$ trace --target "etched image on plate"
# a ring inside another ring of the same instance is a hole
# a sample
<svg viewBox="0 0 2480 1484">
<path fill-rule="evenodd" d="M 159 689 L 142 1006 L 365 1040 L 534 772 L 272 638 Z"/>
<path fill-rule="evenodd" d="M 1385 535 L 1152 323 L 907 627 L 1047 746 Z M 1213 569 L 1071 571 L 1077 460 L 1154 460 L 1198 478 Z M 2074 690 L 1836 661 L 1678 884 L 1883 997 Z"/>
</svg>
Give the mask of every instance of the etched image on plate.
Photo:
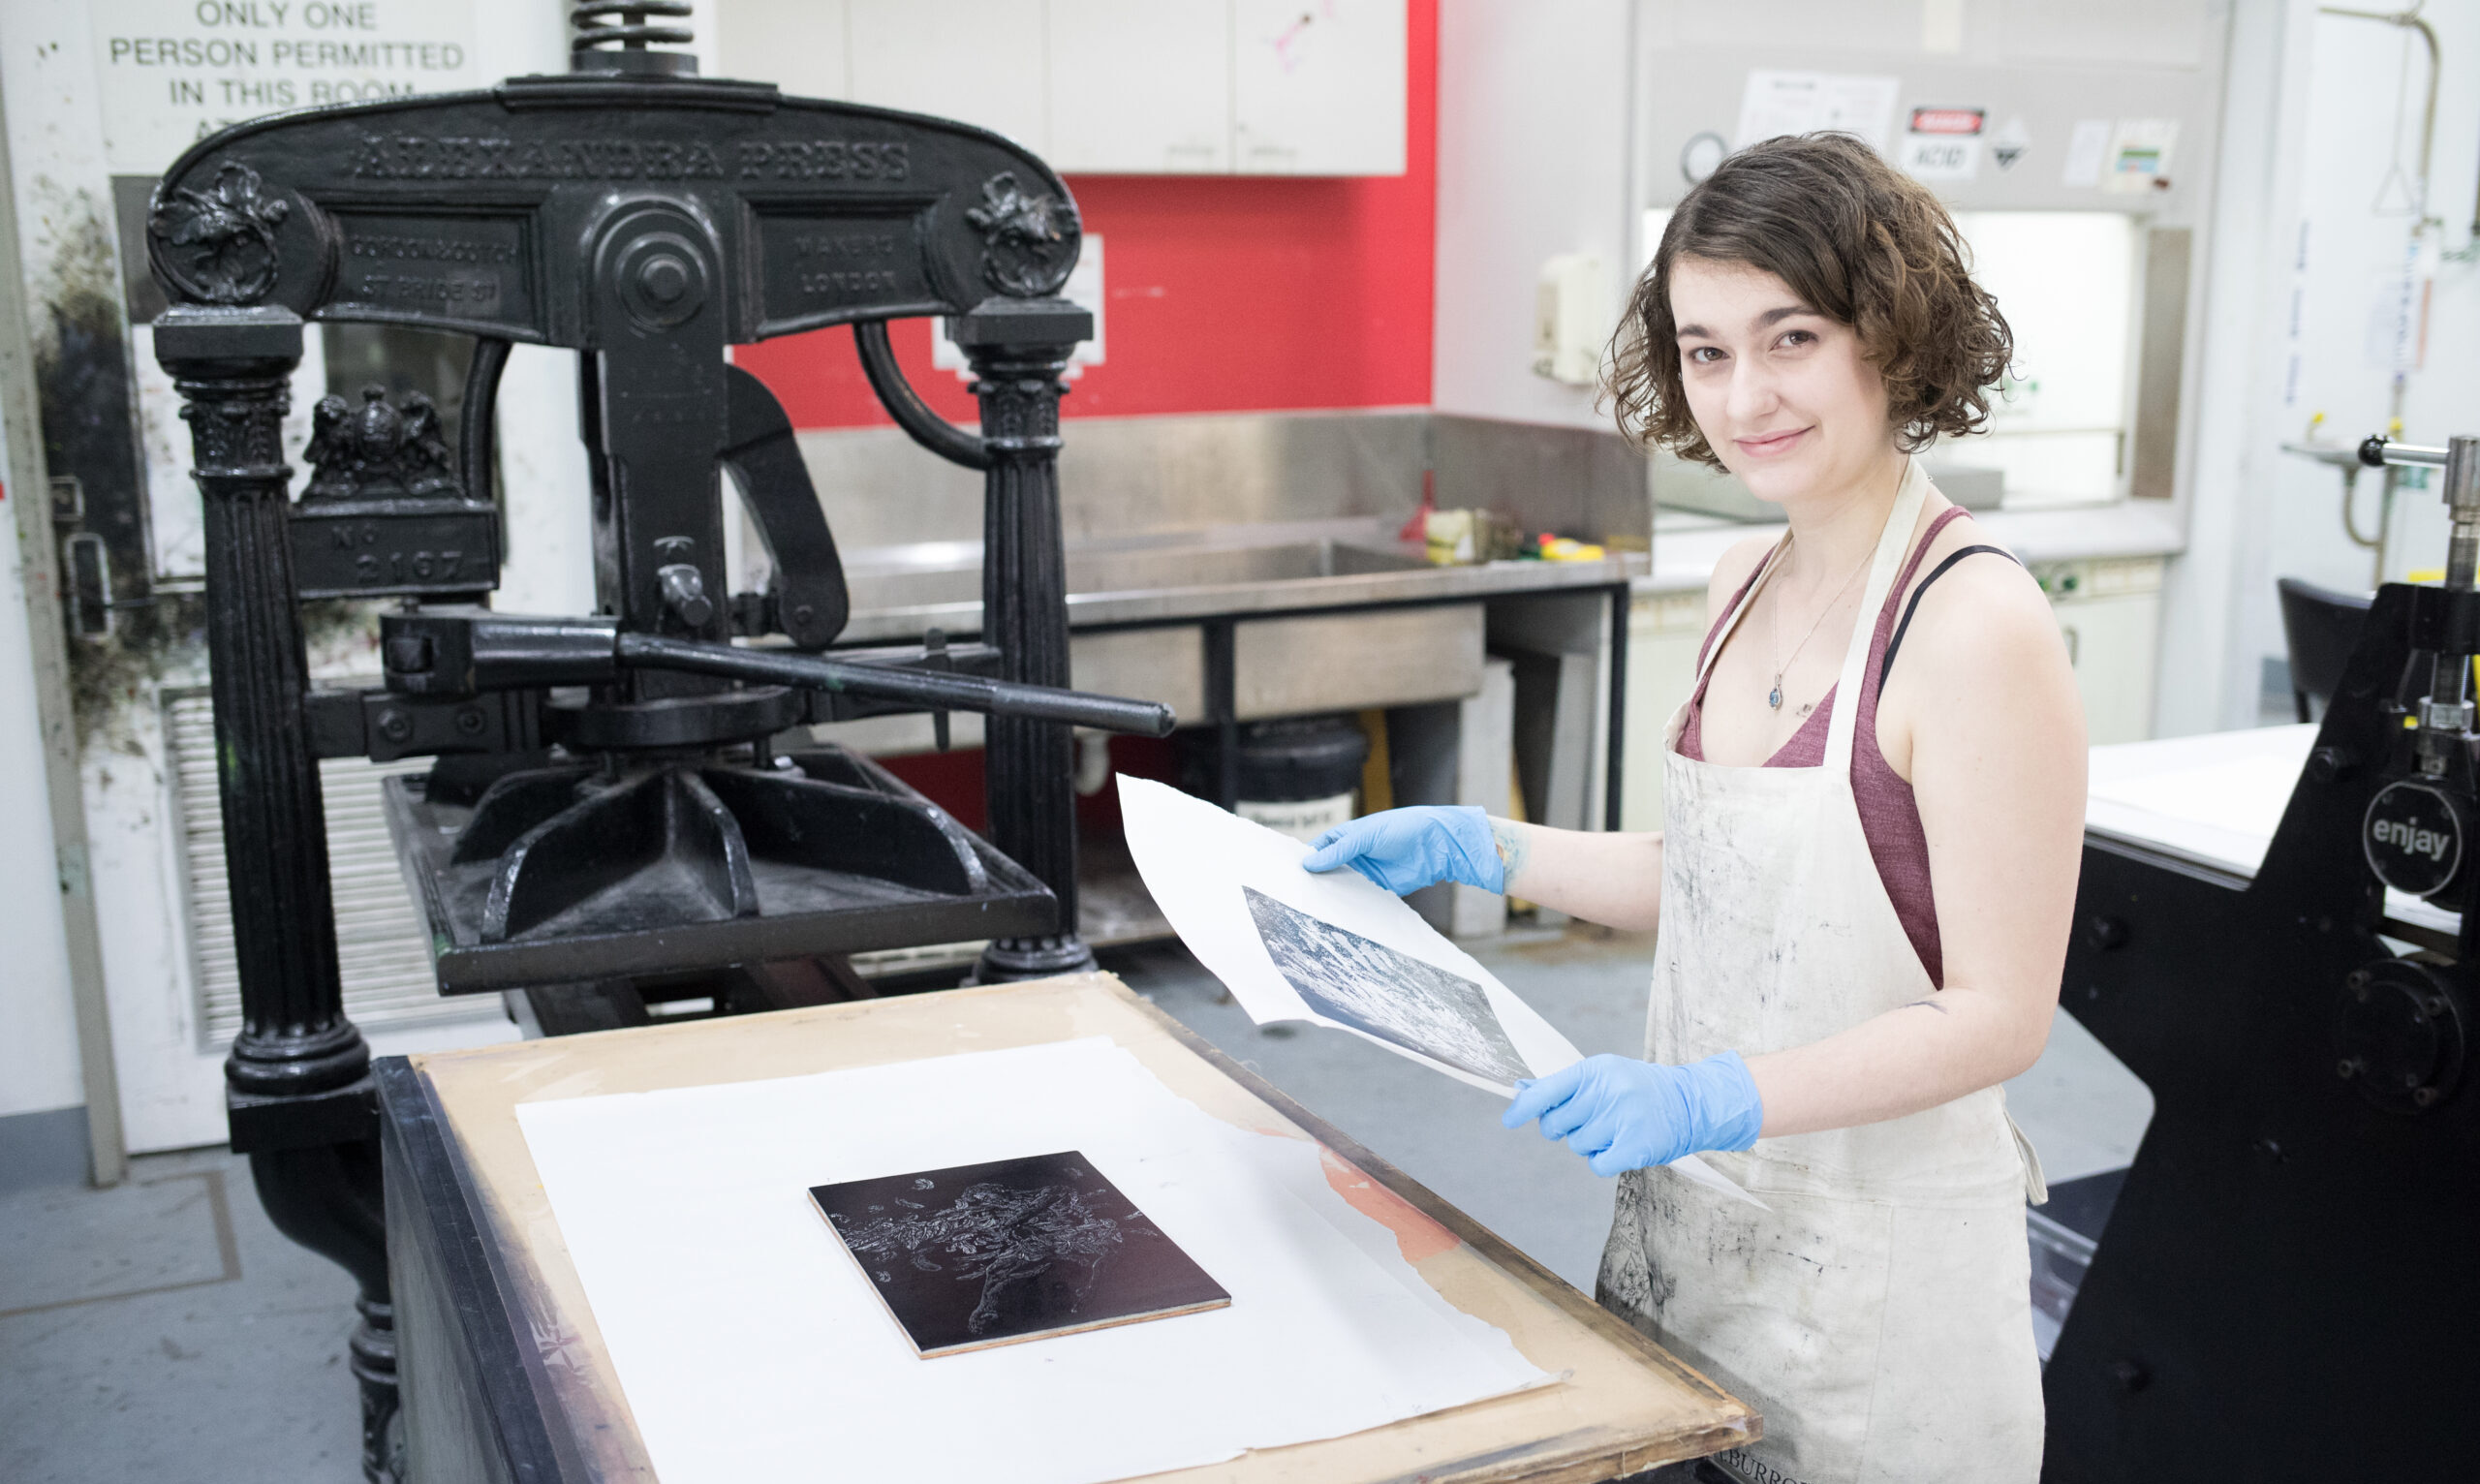
<svg viewBox="0 0 2480 1484">
<path fill-rule="evenodd" d="M 1226 1306 L 1230 1296 L 1080 1154 L 1070 1151 L 815 1187 L 810 1197 L 923 1358 Z"/>
<path fill-rule="evenodd" d="M 1451 1067 L 1505 1085 L 1534 1075 L 1507 1036 L 1480 984 L 1330 924 L 1244 885 L 1243 889 L 1257 932 L 1278 970 L 1316 1012 Z"/>
</svg>

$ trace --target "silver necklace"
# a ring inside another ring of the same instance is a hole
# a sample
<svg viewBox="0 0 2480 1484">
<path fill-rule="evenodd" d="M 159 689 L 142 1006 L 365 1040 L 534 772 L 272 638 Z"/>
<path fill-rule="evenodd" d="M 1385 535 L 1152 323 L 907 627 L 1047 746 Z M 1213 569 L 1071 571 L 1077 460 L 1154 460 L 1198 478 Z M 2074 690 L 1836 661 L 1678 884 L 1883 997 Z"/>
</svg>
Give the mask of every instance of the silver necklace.
<svg viewBox="0 0 2480 1484">
<path fill-rule="evenodd" d="M 1835 608 L 1875 554 L 1873 549 L 1854 567 L 1813 621 L 1809 629 L 1786 656 L 1781 657 L 1774 668 L 1772 687 L 1766 698 L 1770 710 L 1779 711 L 1783 703 L 1783 675 L 1820 625 L 1824 617 Z M 1778 597 L 1777 614 L 1782 604 Z"/>
</svg>

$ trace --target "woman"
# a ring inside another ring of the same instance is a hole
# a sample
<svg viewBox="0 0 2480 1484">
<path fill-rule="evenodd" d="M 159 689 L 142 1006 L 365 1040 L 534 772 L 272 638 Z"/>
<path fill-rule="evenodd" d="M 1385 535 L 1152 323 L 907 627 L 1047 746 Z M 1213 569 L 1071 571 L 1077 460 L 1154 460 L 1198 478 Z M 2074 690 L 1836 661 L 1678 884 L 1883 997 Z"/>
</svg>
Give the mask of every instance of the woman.
<svg viewBox="0 0 2480 1484">
<path fill-rule="evenodd" d="M 1779 139 L 1734 154 L 1675 211 L 1616 342 L 1612 386 L 1623 427 L 1658 447 L 1728 470 L 1788 520 L 1787 536 L 1740 542 L 1715 572 L 1696 687 L 1669 727 L 1662 833 L 1579 833 L 1485 819 L 1477 808 L 1391 810 L 1330 832 L 1307 863 L 1315 871 L 1350 865 L 1397 891 L 1455 879 L 1621 928 L 1659 928 L 1645 1061 L 1599 1055 L 1524 1088 L 1508 1111 L 1622 1180 L 1598 1297 L 1764 1412 L 1764 1440 L 1721 1458 L 1750 1480 L 2030 1483 L 2039 1472 L 2043 1411 L 2030 1322 L 2023 1202 L 2044 1198 L 2036 1160 L 2006 1116 L 2000 1083 L 2033 1064 L 2056 1006 L 2080 855 L 2086 756 L 2081 709 L 2058 626 L 2034 581 L 1933 487 L 1911 455 L 1933 439 L 1977 431 L 2012 344 L 1993 298 L 1971 282 L 1954 225 L 1932 196 L 1847 136 Z M 1700 1150 L 1767 1204 L 1736 1203 L 1659 1166 Z"/>
</svg>

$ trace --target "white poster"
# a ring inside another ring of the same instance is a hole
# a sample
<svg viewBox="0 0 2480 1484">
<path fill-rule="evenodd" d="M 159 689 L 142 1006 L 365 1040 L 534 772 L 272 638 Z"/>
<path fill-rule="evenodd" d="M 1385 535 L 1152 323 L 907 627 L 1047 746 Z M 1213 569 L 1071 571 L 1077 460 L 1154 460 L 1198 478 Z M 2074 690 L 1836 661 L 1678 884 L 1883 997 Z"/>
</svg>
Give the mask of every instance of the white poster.
<svg viewBox="0 0 2480 1484">
<path fill-rule="evenodd" d="M 2062 184 L 2068 187 L 2097 187 L 2100 182 L 2100 175 L 2111 134 L 2111 121 L 2107 119 L 2083 119 L 2075 123 L 2062 163 Z"/>
<path fill-rule="evenodd" d="M 1894 77 L 1784 71 L 1752 70 L 1747 77 L 1735 144 L 1741 148 L 1773 137 L 1831 130 L 1852 133 L 1882 153 L 1888 144 L 1901 79 Z"/>
<path fill-rule="evenodd" d="M 483 86 L 475 59 L 473 0 L 93 0 L 91 8 L 108 169 L 113 174 L 157 175 L 197 139 L 251 117 L 295 108 Z"/>
</svg>

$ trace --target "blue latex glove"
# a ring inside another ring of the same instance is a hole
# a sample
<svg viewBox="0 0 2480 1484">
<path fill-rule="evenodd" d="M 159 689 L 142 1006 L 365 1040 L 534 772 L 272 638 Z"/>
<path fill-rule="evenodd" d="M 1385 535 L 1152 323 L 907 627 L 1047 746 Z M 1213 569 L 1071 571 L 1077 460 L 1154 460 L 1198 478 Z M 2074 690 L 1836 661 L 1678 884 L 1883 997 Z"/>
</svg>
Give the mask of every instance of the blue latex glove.
<svg viewBox="0 0 2480 1484">
<path fill-rule="evenodd" d="M 1348 865 L 1388 891 L 1402 895 L 1446 880 L 1496 892 L 1504 891 L 1504 868 L 1484 810 L 1476 806 L 1420 806 L 1382 811 L 1329 830 L 1318 838 L 1302 866 L 1311 872 L 1326 872 Z"/>
<path fill-rule="evenodd" d="M 1594 1056 L 1548 1076 L 1520 1085 L 1518 1095 L 1502 1119 L 1510 1130 L 1537 1118 L 1544 1138 L 1566 1141 L 1572 1152 L 1587 1157 L 1594 1174 L 1605 1176 L 1669 1162 L 1687 1155 L 1711 1150 L 1744 1151 L 1756 1141 L 1764 1119 L 1760 1097 L 1740 1055 L 1728 1050 L 1693 1065 L 1666 1066 L 1607 1054 Z"/>
</svg>

